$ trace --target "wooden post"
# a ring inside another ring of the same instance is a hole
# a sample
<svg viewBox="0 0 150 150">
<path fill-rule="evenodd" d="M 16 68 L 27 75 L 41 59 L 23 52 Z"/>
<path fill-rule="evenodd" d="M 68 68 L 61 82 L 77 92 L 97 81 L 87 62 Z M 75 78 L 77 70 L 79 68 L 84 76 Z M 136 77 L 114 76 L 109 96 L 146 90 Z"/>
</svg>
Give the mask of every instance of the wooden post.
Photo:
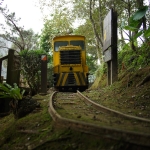
<svg viewBox="0 0 150 150">
<path fill-rule="evenodd" d="M 13 49 L 9 49 L 8 54 L 8 59 L 7 72 L 7 76 L 6 83 L 10 84 L 12 87 L 15 82 L 17 85 L 19 85 L 20 75 L 20 71 L 18 69 L 20 68 L 15 67 L 16 63 L 14 53 L 15 51 Z"/>
<path fill-rule="evenodd" d="M 39 94 L 44 94 L 42 95 L 47 94 L 47 55 L 42 55 L 41 58 L 41 93 Z"/>
<path fill-rule="evenodd" d="M 0 83 L 2 83 L 1 73 L 2 69 L 2 61 L 0 61 Z"/>
<path fill-rule="evenodd" d="M 5 57 L 0 58 L 0 76 L 1 78 L 2 67 L 2 61 L 8 58 L 8 54 L 7 56 L 3 56 Z M 0 77 L 0 82 L 2 82 L 2 81 Z"/>
</svg>

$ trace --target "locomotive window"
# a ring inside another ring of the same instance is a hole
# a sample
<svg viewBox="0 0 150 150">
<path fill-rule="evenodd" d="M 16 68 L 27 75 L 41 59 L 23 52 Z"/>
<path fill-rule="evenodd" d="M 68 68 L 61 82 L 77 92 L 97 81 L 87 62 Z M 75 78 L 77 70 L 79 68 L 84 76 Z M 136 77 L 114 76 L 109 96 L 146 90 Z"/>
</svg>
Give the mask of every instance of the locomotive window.
<svg viewBox="0 0 150 150">
<path fill-rule="evenodd" d="M 67 46 L 68 45 L 68 41 L 58 41 L 54 43 L 54 50 L 57 51 L 58 51 L 59 47 L 62 46 Z"/>
<path fill-rule="evenodd" d="M 70 41 L 70 45 L 79 46 L 83 49 L 81 50 L 84 50 L 84 45 L 85 45 L 84 41 Z"/>
</svg>

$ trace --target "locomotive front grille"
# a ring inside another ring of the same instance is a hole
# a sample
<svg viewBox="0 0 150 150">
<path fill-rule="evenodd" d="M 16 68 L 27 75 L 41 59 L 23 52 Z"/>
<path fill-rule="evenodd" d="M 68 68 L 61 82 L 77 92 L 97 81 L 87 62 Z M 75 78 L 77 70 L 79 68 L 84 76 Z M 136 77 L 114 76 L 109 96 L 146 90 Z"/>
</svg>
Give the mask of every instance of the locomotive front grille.
<svg viewBox="0 0 150 150">
<path fill-rule="evenodd" d="M 81 64 L 81 51 L 79 50 L 68 50 L 64 51 L 60 51 L 60 61 L 62 65 L 67 64 Z"/>
<path fill-rule="evenodd" d="M 73 73 L 69 73 L 68 76 L 68 84 L 75 84 L 75 78 Z"/>
</svg>

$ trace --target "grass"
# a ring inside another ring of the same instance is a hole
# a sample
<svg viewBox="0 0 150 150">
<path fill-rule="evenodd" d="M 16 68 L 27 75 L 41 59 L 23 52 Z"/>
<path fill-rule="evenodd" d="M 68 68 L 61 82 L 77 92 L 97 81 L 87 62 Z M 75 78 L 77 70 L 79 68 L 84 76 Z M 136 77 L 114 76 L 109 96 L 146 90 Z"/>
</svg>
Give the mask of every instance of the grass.
<svg viewBox="0 0 150 150">
<path fill-rule="evenodd" d="M 107 141 L 99 136 L 97 137 L 91 135 L 61 127 L 61 125 L 55 125 L 52 119 L 48 113 L 48 103 L 50 95 L 50 94 L 46 96 L 35 95 L 37 96 L 35 98 L 40 99 L 42 100 L 38 100 L 41 104 L 41 108 L 37 110 L 36 110 L 24 117 L 17 120 L 15 120 L 13 114 L 11 114 L 2 118 L 0 118 L 0 149 L 3 150 L 9 149 L 10 150 L 27 150 L 31 149 L 36 150 L 47 150 L 51 149 L 56 150 L 60 149 L 63 150 L 71 150 L 75 149 L 82 150 L 86 149 L 87 150 L 95 150 L 103 148 L 104 150 L 116 143 L 109 140 Z"/>
<path fill-rule="evenodd" d="M 15 120 L 13 114 L 0 118 L 0 149 L 3 150 L 9 149 L 10 150 L 27 150 L 31 149 L 36 150 L 44 150 L 48 149 L 59 150 L 57 149 L 66 150 L 106 150 L 110 149 L 115 150 L 123 149 L 121 150 L 132 149 L 136 149 L 136 148 L 120 141 L 118 142 L 111 140 L 106 139 L 99 136 L 94 136 L 77 131 L 71 130 L 67 128 L 62 128 L 61 125 L 56 125 L 48 113 L 48 103 L 51 93 L 45 96 L 37 95 L 33 98 L 37 98 L 41 105 L 41 108 L 34 111 L 21 119 Z M 145 76 L 149 74 L 149 67 L 143 69 L 133 73 L 129 72 L 125 72 L 119 75 L 119 81 L 110 86 L 106 86 L 106 76 L 103 76 L 102 80 L 97 79 L 99 84 L 95 83 L 92 87 L 83 93 L 88 96 L 93 100 L 105 106 L 121 111 L 125 113 L 147 118 L 150 119 L 150 81 L 146 82 L 144 85 L 137 87 L 136 86 Z M 132 81 L 132 85 L 127 86 L 130 81 Z"/>
<path fill-rule="evenodd" d="M 52 119 L 47 112 L 48 106 L 48 97 L 50 96 L 46 96 L 42 98 L 44 99 L 42 100 L 40 100 L 41 106 L 42 107 L 38 110 L 36 110 L 31 113 L 25 117 L 21 118 L 22 119 L 15 120 L 13 115 L 12 114 L 3 118 L 0 119 L 0 140 L 0 146 L 5 149 L 11 145 L 11 148 L 14 149 L 14 147 L 22 147 L 22 143 L 25 143 L 24 148 L 28 145 L 35 143 L 34 145 L 38 145 L 38 144 L 41 140 L 45 139 L 45 136 L 49 134 L 49 133 L 52 129 L 52 123 L 51 125 Z"/>
<path fill-rule="evenodd" d="M 95 87 L 95 84 L 89 89 L 83 93 L 85 94 L 91 98 L 93 100 L 103 105 L 116 110 L 121 111 L 124 113 L 129 113 L 136 116 L 143 117 L 150 119 L 150 80 L 145 83 L 142 85 L 137 87 L 138 84 L 148 75 L 149 75 L 150 68 L 148 65 L 148 67 L 138 70 L 134 72 L 130 72 L 126 71 L 120 74 L 119 75 L 119 80 L 111 85 L 109 86 L 102 86 L 101 83 L 102 82 L 106 83 L 106 78 L 103 79 L 99 84 L 99 86 Z"/>
</svg>

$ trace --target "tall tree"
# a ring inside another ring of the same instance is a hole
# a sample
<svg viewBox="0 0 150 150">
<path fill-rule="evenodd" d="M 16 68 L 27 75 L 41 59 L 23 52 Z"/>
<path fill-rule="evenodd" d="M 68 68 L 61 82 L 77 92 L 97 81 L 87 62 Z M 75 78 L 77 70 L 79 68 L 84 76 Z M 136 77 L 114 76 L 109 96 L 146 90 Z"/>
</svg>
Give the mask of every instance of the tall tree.
<svg viewBox="0 0 150 150">
<path fill-rule="evenodd" d="M 35 32 L 31 29 L 27 30 L 23 30 L 22 32 L 25 43 L 25 45 L 24 49 L 27 50 L 35 50 L 39 48 L 39 40 L 40 36 L 38 34 L 34 33 Z M 16 50 L 19 50 L 17 46 L 17 44 L 16 46 L 13 42 L 12 48 Z M 21 41 L 20 37 L 18 37 L 17 40 L 20 41 Z"/>
<path fill-rule="evenodd" d="M 37 45 L 38 40 L 38 35 L 36 34 L 34 34 L 33 30 L 24 30 L 24 27 L 19 26 L 18 23 L 20 21 L 20 17 L 18 20 L 16 17 L 14 12 L 12 13 L 10 13 L 6 6 L 5 8 L 0 7 L 0 13 L 4 16 L 6 24 L 7 25 L 1 24 L 0 25 L 0 26 L 4 32 L 5 33 L 0 34 L 0 38 L 1 37 L 7 41 L 12 42 L 14 46 L 12 47 L 19 49 L 19 51 L 21 51 L 30 48 L 30 49 L 35 48 L 36 44 Z M 8 47 L 2 46 L 1 44 L 1 47 L 9 48 Z"/>
<path fill-rule="evenodd" d="M 60 13 L 56 11 L 56 12 L 49 21 L 47 18 L 45 21 L 44 27 L 41 34 L 40 39 L 40 47 L 44 50 L 48 52 L 51 50 L 52 39 L 56 36 L 61 35 L 67 34 L 68 29 L 72 30 L 71 24 L 70 20 L 66 17 L 67 15 L 63 13 Z"/>
<path fill-rule="evenodd" d="M 70 12 L 68 13 L 62 13 L 63 16 L 64 14 L 69 18 L 73 18 L 71 19 L 72 23 L 74 19 L 79 21 L 82 20 L 83 24 L 82 24 L 80 29 L 78 30 L 82 31 L 77 33 L 81 33 L 84 35 L 86 34 L 86 30 L 91 33 L 88 40 L 89 41 L 93 40 L 92 45 L 95 46 L 94 52 L 97 53 L 98 58 L 102 61 L 102 57 L 103 37 L 103 21 L 106 15 L 111 8 L 113 8 L 118 14 L 118 30 L 121 36 L 118 36 L 119 41 L 120 41 L 119 45 L 123 45 L 125 44 L 125 40 L 128 40 L 131 44 L 132 49 L 135 50 L 135 44 L 133 40 L 133 31 L 131 31 L 123 30 L 123 26 L 131 24 L 130 23 L 130 18 L 133 14 L 139 7 L 140 6 L 144 6 L 144 1 L 146 0 L 120 0 L 88 0 L 90 1 L 84 0 L 73 0 L 75 1 L 67 0 L 61 0 L 63 1 L 56 0 L 52 1 L 48 0 L 38 0 L 41 2 L 43 9 L 45 5 L 48 7 L 51 12 L 56 12 L 50 10 L 57 10 L 60 12 Z M 64 3 L 68 3 L 72 7 L 65 7 Z M 62 22 L 59 20 L 60 18 L 55 20 L 57 20 L 58 22 Z"/>
</svg>

